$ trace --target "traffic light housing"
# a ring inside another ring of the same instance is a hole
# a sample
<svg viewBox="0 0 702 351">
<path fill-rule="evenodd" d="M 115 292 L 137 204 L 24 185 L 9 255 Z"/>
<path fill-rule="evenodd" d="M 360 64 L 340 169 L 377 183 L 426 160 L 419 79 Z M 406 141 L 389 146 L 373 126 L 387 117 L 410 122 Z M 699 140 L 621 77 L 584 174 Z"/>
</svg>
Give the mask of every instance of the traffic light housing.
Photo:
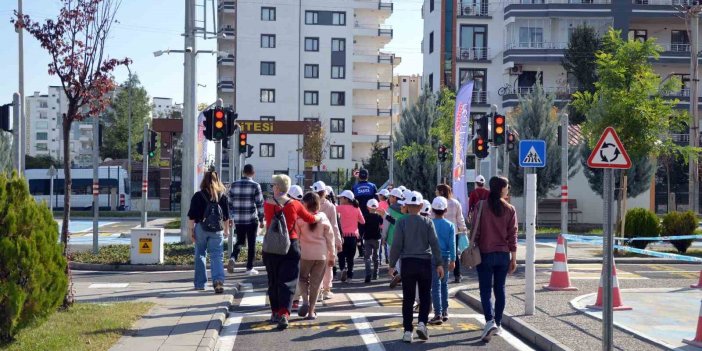
<svg viewBox="0 0 702 351">
<path fill-rule="evenodd" d="M 506 119 L 504 115 L 496 114 L 493 117 L 493 126 L 492 130 L 493 134 L 492 141 L 496 146 L 505 144 L 506 138 Z"/>
<path fill-rule="evenodd" d="M 207 140 L 214 140 L 213 137 L 213 118 L 214 112 L 212 109 L 208 109 L 204 111 L 203 112 L 205 118 L 204 125 L 204 135 Z"/>
<path fill-rule="evenodd" d="M 213 128 L 212 140 L 220 140 L 224 139 L 227 135 L 227 123 L 224 109 L 220 107 L 215 107 L 213 111 Z"/>
<path fill-rule="evenodd" d="M 444 162 L 447 160 L 448 154 L 448 150 L 446 146 L 442 145 L 441 144 L 438 148 L 438 158 L 440 162 Z"/>
<path fill-rule="evenodd" d="M 239 153 L 242 154 L 247 152 L 247 133 L 243 133 L 243 132 L 239 134 Z"/>
<path fill-rule="evenodd" d="M 150 139 L 148 151 L 149 151 L 148 156 L 152 158 L 156 155 L 155 154 L 157 146 L 157 132 L 150 130 Z"/>
<path fill-rule="evenodd" d="M 245 158 L 250 158 L 253 154 L 253 152 L 254 146 L 250 144 L 246 144 L 246 151 Z"/>
<path fill-rule="evenodd" d="M 237 128 L 237 126 L 235 122 L 238 117 L 238 114 L 236 113 L 231 109 L 227 109 L 226 112 L 226 137 L 231 137 L 235 132 Z"/>
<path fill-rule="evenodd" d="M 487 158 L 489 154 L 487 142 L 487 140 L 479 136 L 473 141 L 473 149 L 476 156 L 477 157 L 481 159 Z"/>
<path fill-rule="evenodd" d="M 12 104 L 6 104 L 4 105 L 0 105 L 0 130 L 6 131 L 8 132 L 12 131 L 12 120 L 10 110 L 10 106 L 12 106 Z"/>
<path fill-rule="evenodd" d="M 473 121 L 473 151 L 477 158 L 485 158 L 489 155 L 488 136 L 488 117 L 483 115 L 481 116 L 476 116 Z"/>
<path fill-rule="evenodd" d="M 143 142 L 138 142 L 136 146 L 137 152 L 139 155 L 143 155 Z"/>
<path fill-rule="evenodd" d="M 515 132 L 511 131 L 507 133 L 507 151 L 513 151 L 516 146 L 517 139 L 516 136 Z"/>
</svg>

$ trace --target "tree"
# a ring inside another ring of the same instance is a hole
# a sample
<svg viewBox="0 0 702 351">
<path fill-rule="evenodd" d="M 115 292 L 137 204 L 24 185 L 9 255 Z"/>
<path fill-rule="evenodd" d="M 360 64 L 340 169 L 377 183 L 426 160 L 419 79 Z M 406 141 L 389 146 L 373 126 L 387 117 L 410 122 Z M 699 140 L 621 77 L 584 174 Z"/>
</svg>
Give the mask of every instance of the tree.
<svg viewBox="0 0 702 351">
<path fill-rule="evenodd" d="M 71 196 L 72 189 L 70 147 L 71 129 L 73 122 L 82 120 L 88 117 L 97 117 L 105 110 L 110 101 L 109 93 L 116 87 L 111 74 L 117 66 L 130 64 L 131 60 L 127 58 L 121 59 L 107 58 L 104 49 L 121 0 L 60 0 L 62 6 L 56 19 L 47 19 L 42 23 L 32 20 L 30 16 L 25 14 L 20 17 L 17 12 L 12 20 L 17 30 L 25 30 L 39 42 L 42 48 L 46 50 L 51 58 L 48 68 L 48 73 L 59 78 L 63 90 L 67 98 L 67 112 L 62 116 L 63 150 L 64 157 L 63 164 L 65 177 L 64 188 L 64 208 L 61 235 L 64 256 L 68 258 L 68 227 L 70 218 Z M 69 284 L 63 306 L 67 307 L 73 304 L 73 293 L 71 284 Z M 66 264 L 66 275 L 70 278 L 70 270 Z"/>
<path fill-rule="evenodd" d="M 637 158 L 632 158 L 632 167 L 624 172 L 627 176 L 627 198 L 632 198 L 637 196 L 649 189 L 652 177 L 654 173 L 655 169 L 649 157 L 639 157 Z M 581 149 L 580 156 L 581 164 L 590 187 L 596 194 L 602 196 L 603 186 L 603 170 L 599 169 L 589 168 L 587 164 L 587 160 L 593 149 L 587 145 L 591 144 L 586 140 Z M 615 181 L 615 198 L 619 197 L 622 179 L 617 178 Z"/>
<path fill-rule="evenodd" d="M 454 142 L 455 124 L 455 114 L 456 92 L 444 86 L 439 93 L 437 111 L 438 109 L 438 117 L 434 122 L 430 130 L 430 135 L 438 140 L 438 143 L 447 147 L 448 151 L 448 161 L 442 164 L 442 175 L 447 178 L 449 183 L 452 176 L 452 153 Z"/>
<path fill-rule="evenodd" d="M 575 28 L 572 34 L 562 61 L 562 65 L 568 74 L 574 76 L 578 83 L 577 91 L 585 91 L 594 92 L 597 79 L 597 74 L 596 53 L 600 50 L 601 42 L 596 31 L 593 27 L 583 24 Z M 570 108 L 569 115 L 571 124 L 580 124 L 585 121 L 585 115 L 579 112 L 574 108 Z"/>
<path fill-rule="evenodd" d="M 61 167 L 61 162 L 55 159 L 49 155 L 41 155 L 34 157 L 29 155 L 25 155 L 25 169 L 47 169 L 53 166 L 57 168 Z"/>
<path fill-rule="evenodd" d="M 546 144 L 546 168 L 536 168 L 537 180 L 537 195 L 544 198 L 547 193 L 561 184 L 561 153 L 560 142 L 558 138 L 559 112 L 554 106 L 554 96 L 545 93 L 541 84 L 537 83 L 529 94 L 520 98 L 520 103 L 510 124 L 515 129 L 522 140 L 544 140 Z M 510 152 L 510 177 L 512 192 L 516 195 L 523 195 L 523 169 L 519 166 L 518 151 Z M 569 177 L 573 177 L 579 169 L 577 154 L 578 148 L 571 145 L 568 150 L 568 161 Z"/>
<path fill-rule="evenodd" d="M 0 131 L 0 174 L 5 173 L 10 173 L 13 167 L 12 156 L 12 144 L 13 136 L 10 132 Z"/>
<path fill-rule="evenodd" d="M 303 158 L 307 161 L 309 161 L 320 170 L 321 165 L 325 156 L 326 152 L 330 145 L 329 140 L 323 127 L 316 125 L 309 128 L 305 135 L 302 149 L 303 153 Z"/>
<path fill-rule="evenodd" d="M 369 181 L 379 186 L 385 183 L 389 178 L 388 160 L 385 155 L 387 147 L 375 142 L 372 149 L 370 158 L 362 162 L 364 168 L 368 170 L 369 174 Z"/>
<path fill-rule="evenodd" d="M 132 148 L 132 159 L 138 160 L 140 158 L 136 145 L 138 142 L 143 140 L 143 126 L 149 119 L 149 114 L 151 110 L 150 99 L 145 89 L 141 86 L 137 75 L 132 75 L 131 83 L 129 79 L 122 84 L 116 96 L 112 101 L 110 108 L 104 115 L 104 122 L 105 126 L 103 140 L 100 148 L 101 158 L 123 159 L 127 159 L 129 135 L 129 114 L 130 108 L 129 106 L 131 98 L 131 126 Z"/>
<path fill-rule="evenodd" d="M 430 130 L 439 114 L 435 96 L 426 86 L 423 93 L 412 107 L 403 111 L 399 128 L 395 134 L 395 140 L 398 150 L 395 154 L 397 185 L 403 185 L 413 190 L 419 191 L 426 196 L 434 193 L 436 178 L 436 168 L 437 156 L 436 152 L 438 145 L 435 139 L 430 136 Z"/>
</svg>

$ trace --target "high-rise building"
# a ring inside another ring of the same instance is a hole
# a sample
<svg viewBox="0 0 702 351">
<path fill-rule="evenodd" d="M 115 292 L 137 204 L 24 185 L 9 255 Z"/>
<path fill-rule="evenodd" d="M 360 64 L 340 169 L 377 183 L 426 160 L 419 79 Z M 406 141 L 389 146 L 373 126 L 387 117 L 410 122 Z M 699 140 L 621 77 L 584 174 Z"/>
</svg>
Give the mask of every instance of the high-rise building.
<svg viewBox="0 0 702 351">
<path fill-rule="evenodd" d="M 415 104 L 422 92 L 422 75 L 398 75 L 393 78 L 394 89 L 393 92 L 393 109 L 401 115 L 403 111 Z"/>
<path fill-rule="evenodd" d="M 305 1 L 279 0 L 258 2 L 246 1 L 220 1 L 218 8 L 218 51 L 231 54 L 218 57 L 218 97 L 223 99 L 225 106 L 234 106 L 240 120 L 281 121 L 319 120 L 326 132 L 328 140 L 323 163 L 328 170 L 349 169 L 369 156 L 373 142 L 389 143 L 391 116 L 397 117 L 399 111 L 392 111 L 393 72 L 401 60 L 383 49 L 393 38 L 393 29 L 384 24 L 393 11 L 392 0 L 309 0 Z M 250 133 L 247 140 L 255 147 L 253 157 L 248 160 L 261 172 L 283 171 L 292 174 L 301 174 L 304 163 L 300 150 L 304 142 L 303 136 Z"/>
</svg>

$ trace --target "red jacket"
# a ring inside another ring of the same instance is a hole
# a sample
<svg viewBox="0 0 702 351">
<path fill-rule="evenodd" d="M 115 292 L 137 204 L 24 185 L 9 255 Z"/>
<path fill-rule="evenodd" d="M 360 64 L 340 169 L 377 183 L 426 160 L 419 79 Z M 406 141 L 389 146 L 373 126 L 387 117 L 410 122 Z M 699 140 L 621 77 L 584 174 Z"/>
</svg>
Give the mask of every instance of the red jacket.
<svg viewBox="0 0 702 351">
<path fill-rule="evenodd" d="M 484 188 L 477 188 L 471 192 L 469 196 L 468 213 L 470 213 L 474 210 L 474 206 L 481 200 L 487 200 L 490 191 Z"/>
<path fill-rule="evenodd" d="M 284 205 L 283 210 L 290 239 L 298 239 L 298 234 L 295 229 L 295 224 L 299 218 L 308 223 L 314 223 L 315 219 L 314 215 L 309 213 L 304 207 L 301 202 L 295 200 L 291 200 L 286 204 Z M 266 223 L 271 223 L 275 211 L 281 209 L 277 205 L 266 202 L 264 204 L 264 215 Z"/>
</svg>

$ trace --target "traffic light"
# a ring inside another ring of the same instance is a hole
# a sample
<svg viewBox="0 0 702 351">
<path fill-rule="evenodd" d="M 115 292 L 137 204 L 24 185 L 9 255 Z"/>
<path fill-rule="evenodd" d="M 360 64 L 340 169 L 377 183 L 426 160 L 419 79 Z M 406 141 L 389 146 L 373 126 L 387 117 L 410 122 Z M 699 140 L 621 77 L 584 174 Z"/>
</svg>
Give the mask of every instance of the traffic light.
<svg viewBox="0 0 702 351">
<path fill-rule="evenodd" d="M 493 130 L 492 128 L 493 134 L 492 140 L 495 146 L 505 144 L 506 134 L 506 120 L 505 115 L 495 114 L 493 120 Z"/>
<path fill-rule="evenodd" d="M 151 157 L 151 158 L 155 156 L 155 152 L 157 147 L 157 132 L 150 130 L 150 141 L 148 151 L 149 151 L 148 156 Z"/>
<path fill-rule="evenodd" d="M 239 152 L 240 154 L 248 152 L 247 151 L 247 133 L 243 133 L 243 132 L 239 134 Z"/>
<path fill-rule="evenodd" d="M 473 141 L 473 146 L 474 152 L 476 156 L 477 157 L 481 159 L 488 157 L 489 154 L 488 149 L 487 140 L 479 136 Z"/>
<path fill-rule="evenodd" d="M 238 114 L 234 112 L 231 108 L 230 108 L 226 110 L 226 137 L 230 137 L 233 135 L 237 128 L 237 126 L 235 122 L 238 117 Z"/>
<path fill-rule="evenodd" d="M 488 151 L 489 147 L 487 143 L 488 139 L 488 130 L 487 125 L 488 121 L 488 117 L 483 115 L 479 115 L 474 118 L 473 123 L 473 151 L 475 155 L 479 158 L 486 158 L 489 153 Z"/>
<path fill-rule="evenodd" d="M 215 107 L 213 114 L 213 140 L 220 140 L 224 139 L 227 134 L 227 123 L 225 117 L 225 112 L 223 108 L 219 107 Z"/>
<path fill-rule="evenodd" d="M 448 154 L 448 150 L 446 146 L 442 145 L 440 145 L 438 149 L 438 157 L 440 162 L 444 162 L 447 160 Z"/>
<path fill-rule="evenodd" d="M 208 109 L 204 111 L 203 112 L 205 118 L 204 125 L 204 135 L 207 140 L 213 140 L 213 110 L 209 109 Z"/>
<path fill-rule="evenodd" d="M 230 139 L 229 137 L 225 137 L 222 141 L 222 148 L 228 150 L 229 150 L 230 146 L 229 145 Z"/>
<path fill-rule="evenodd" d="M 10 112 L 10 106 L 13 104 L 7 104 L 3 105 L 0 105 L 0 130 L 7 131 L 9 132 L 12 131 L 12 120 Z"/>
<path fill-rule="evenodd" d="M 507 151 L 513 151 L 516 146 L 517 139 L 514 131 L 511 131 L 507 133 Z"/>
<path fill-rule="evenodd" d="M 137 151 L 137 152 L 139 155 L 143 155 L 143 142 L 138 142 L 136 147 Z"/>
<path fill-rule="evenodd" d="M 250 144 L 246 144 L 246 153 L 245 158 L 250 158 L 253 154 L 253 152 L 254 146 Z"/>
</svg>

